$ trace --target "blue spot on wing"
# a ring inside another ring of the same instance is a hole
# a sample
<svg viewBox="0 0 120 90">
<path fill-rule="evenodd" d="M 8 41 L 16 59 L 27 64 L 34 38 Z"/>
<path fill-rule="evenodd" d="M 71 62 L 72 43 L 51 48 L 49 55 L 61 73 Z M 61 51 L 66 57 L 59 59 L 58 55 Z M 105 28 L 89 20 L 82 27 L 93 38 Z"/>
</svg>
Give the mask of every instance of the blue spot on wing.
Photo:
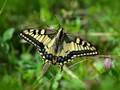
<svg viewBox="0 0 120 90">
<path fill-rule="evenodd" d="M 52 54 L 45 54 L 45 58 L 48 60 L 52 60 L 53 56 Z"/>
<path fill-rule="evenodd" d="M 61 56 L 60 55 L 57 59 L 57 62 L 61 63 L 59 62 L 64 62 L 64 58 Z"/>
</svg>

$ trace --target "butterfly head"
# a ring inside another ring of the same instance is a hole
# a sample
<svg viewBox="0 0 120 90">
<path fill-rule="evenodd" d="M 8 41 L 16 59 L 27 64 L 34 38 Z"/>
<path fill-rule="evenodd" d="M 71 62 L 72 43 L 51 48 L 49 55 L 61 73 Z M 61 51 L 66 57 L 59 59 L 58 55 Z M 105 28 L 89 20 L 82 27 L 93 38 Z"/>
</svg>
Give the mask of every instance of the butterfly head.
<svg viewBox="0 0 120 90">
<path fill-rule="evenodd" d="M 64 35 L 63 28 L 60 28 L 58 31 L 57 35 L 55 35 L 59 38 L 60 38 Z"/>
</svg>

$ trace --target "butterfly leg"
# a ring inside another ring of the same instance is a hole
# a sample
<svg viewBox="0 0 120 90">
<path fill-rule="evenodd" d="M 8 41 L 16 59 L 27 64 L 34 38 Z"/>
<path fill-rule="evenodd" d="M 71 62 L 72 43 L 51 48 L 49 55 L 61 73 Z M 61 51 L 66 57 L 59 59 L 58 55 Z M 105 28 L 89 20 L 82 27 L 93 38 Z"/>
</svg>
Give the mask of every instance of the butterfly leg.
<svg viewBox="0 0 120 90">
<path fill-rule="evenodd" d="M 64 64 L 62 63 L 59 64 L 61 71 L 62 73 L 63 69 Z"/>
</svg>

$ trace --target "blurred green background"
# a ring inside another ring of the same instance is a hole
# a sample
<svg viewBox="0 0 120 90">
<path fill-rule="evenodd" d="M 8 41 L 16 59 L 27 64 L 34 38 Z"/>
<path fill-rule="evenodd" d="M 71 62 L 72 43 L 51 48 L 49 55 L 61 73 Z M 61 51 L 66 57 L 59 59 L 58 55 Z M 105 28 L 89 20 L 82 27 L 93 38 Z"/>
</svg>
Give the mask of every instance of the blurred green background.
<svg viewBox="0 0 120 90">
<path fill-rule="evenodd" d="M 120 59 L 119 61 L 120 53 L 120 1 L 118 0 L 0 0 L 0 90 L 120 90 Z M 54 26 L 60 25 L 68 32 L 72 34 L 79 32 L 79 35 L 92 43 L 97 46 L 99 52 L 99 56 L 89 57 L 83 57 L 74 59 L 73 62 L 68 63 L 64 68 L 63 72 L 61 72 L 58 66 L 52 65 L 46 74 L 42 78 L 41 76 L 42 72 L 42 68 L 44 63 L 40 56 L 38 51 L 32 46 L 27 43 L 22 43 L 18 33 L 23 29 L 27 27 Z"/>
</svg>

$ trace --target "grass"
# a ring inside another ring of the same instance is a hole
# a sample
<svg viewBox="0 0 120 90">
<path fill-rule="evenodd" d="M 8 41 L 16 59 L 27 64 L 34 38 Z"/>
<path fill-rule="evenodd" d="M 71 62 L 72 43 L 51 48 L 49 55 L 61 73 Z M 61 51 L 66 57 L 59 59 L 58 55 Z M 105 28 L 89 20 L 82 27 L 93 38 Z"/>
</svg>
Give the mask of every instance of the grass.
<svg viewBox="0 0 120 90">
<path fill-rule="evenodd" d="M 65 89 L 72 90 L 107 90 L 105 89 L 114 90 L 119 90 L 120 88 L 119 81 L 120 83 L 120 63 L 119 59 L 120 53 L 120 42 L 119 44 L 120 39 L 119 35 L 120 31 L 119 29 L 120 27 L 119 23 L 120 19 L 120 11 L 119 13 L 120 5 L 120 0 L 111 1 L 113 0 L 96 0 L 98 1 L 90 0 L 84 0 L 86 1 L 78 0 L 50 0 L 52 1 L 46 0 L 29 0 L 29 2 L 26 0 L 17 1 L 19 0 L 1 0 L 0 3 L 0 75 L 1 79 L 0 86 L 0 90 L 58 90 L 67 90 Z M 79 35 L 83 38 L 91 42 L 97 46 L 99 52 L 99 56 L 89 57 L 79 57 L 75 59 L 64 67 L 63 72 L 60 72 L 60 67 L 52 65 L 44 76 L 42 76 L 42 70 L 44 62 L 36 49 L 32 46 L 26 43 L 22 43 L 21 39 L 19 36 L 19 32 L 23 29 L 30 27 L 39 27 L 54 26 L 56 29 L 59 24 L 64 27 L 65 31 L 74 35 Z M 110 63 L 110 68 L 109 66 Z"/>
</svg>

